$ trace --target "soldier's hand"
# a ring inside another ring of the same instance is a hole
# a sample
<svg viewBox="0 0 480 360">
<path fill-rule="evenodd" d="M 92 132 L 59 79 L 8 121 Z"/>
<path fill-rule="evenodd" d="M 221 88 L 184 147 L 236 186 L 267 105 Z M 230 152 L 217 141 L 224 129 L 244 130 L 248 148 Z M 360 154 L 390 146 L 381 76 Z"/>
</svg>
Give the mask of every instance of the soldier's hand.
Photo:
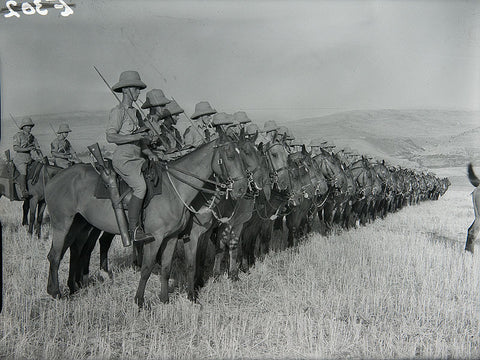
<svg viewBox="0 0 480 360">
<path fill-rule="evenodd" d="M 153 154 L 149 154 L 148 157 L 150 161 L 154 161 L 158 162 L 159 160 L 158 156 L 152 153 Z"/>
</svg>

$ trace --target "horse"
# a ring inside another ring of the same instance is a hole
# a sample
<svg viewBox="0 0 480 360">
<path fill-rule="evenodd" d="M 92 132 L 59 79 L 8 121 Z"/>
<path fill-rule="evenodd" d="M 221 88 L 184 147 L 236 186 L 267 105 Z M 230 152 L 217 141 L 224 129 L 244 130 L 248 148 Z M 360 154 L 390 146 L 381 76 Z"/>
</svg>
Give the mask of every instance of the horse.
<svg viewBox="0 0 480 360">
<path fill-rule="evenodd" d="M 305 146 L 302 146 L 302 150 L 289 155 L 289 163 L 292 172 L 298 172 L 298 180 L 302 185 L 302 192 L 304 195 L 300 202 L 292 208 L 290 213 L 286 217 L 286 225 L 288 229 L 287 245 L 292 246 L 296 245 L 296 240 L 305 235 L 310 231 L 309 214 L 311 208 L 316 206 L 316 196 L 321 196 L 326 194 L 328 190 L 328 185 L 322 173 L 316 171 L 314 163 L 311 158 L 311 154 L 306 151 Z"/>
<path fill-rule="evenodd" d="M 323 235 L 327 235 L 332 231 L 334 218 L 336 213 L 343 213 L 343 210 L 348 199 L 348 178 L 339 158 L 329 153 L 323 149 L 321 149 L 321 153 L 311 158 L 319 168 L 327 181 L 329 195 L 323 207 L 318 208 L 318 217 L 322 227 L 321 231 Z"/>
<path fill-rule="evenodd" d="M 203 256 L 206 243 L 213 233 L 217 231 L 218 236 L 214 237 L 214 244 L 216 248 L 216 254 L 213 272 L 215 277 L 221 273 L 221 262 L 229 250 L 229 278 L 237 281 L 239 268 L 237 260 L 240 239 L 244 224 L 251 219 L 255 198 L 239 199 L 235 202 L 225 199 L 216 204 L 216 211 L 224 217 L 220 222 L 215 213 L 196 215 L 192 218 L 193 222 L 188 242 L 185 247 L 185 253 L 188 266 L 188 285 L 187 290 L 189 298 L 195 302 L 198 290 L 203 284 L 204 256 Z M 241 132 L 240 139 L 240 152 L 244 157 L 255 155 L 255 168 L 250 170 L 253 176 L 254 187 L 262 190 L 263 196 L 270 199 L 270 190 L 268 183 L 282 190 L 288 187 L 288 173 L 286 167 L 286 152 L 282 142 L 274 142 L 261 147 L 256 151 L 254 145 L 255 138 L 250 140 L 245 140 Z M 262 183 L 261 187 L 257 186 L 258 181 Z M 259 178 L 254 178 L 257 173 Z"/>
<path fill-rule="evenodd" d="M 146 231 L 153 234 L 153 241 L 144 244 L 141 276 L 135 297 L 135 302 L 143 307 L 145 286 L 158 256 L 162 258 L 161 265 L 161 286 L 160 299 L 164 302 L 168 301 L 168 280 L 171 263 L 163 259 L 170 259 L 176 245 L 178 235 L 188 221 L 188 206 L 212 174 L 216 174 L 223 182 L 216 182 L 234 198 L 241 198 L 247 190 L 247 181 L 242 161 L 235 144 L 222 132 L 217 140 L 207 143 L 179 159 L 173 161 L 166 166 L 166 176 L 162 177 L 162 194 L 154 196 L 144 211 L 145 218 L 144 223 Z M 47 185 L 45 194 L 51 217 L 52 244 L 48 257 L 50 264 L 47 291 L 52 297 L 61 297 L 58 279 L 58 267 L 65 252 L 75 240 L 75 233 L 82 224 L 77 218 L 82 218 L 97 229 L 113 234 L 120 233 L 110 199 L 97 199 L 93 194 L 98 175 L 93 167 L 88 165 L 74 165 L 60 173 Z M 181 173 L 189 175 L 192 179 L 187 181 L 181 179 Z"/>
<path fill-rule="evenodd" d="M 33 183 L 31 177 L 27 182 L 28 191 L 30 196 L 25 200 L 20 200 L 23 201 L 22 211 L 23 209 L 22 225 L 28 225 L 28 234 L 32 235 L 35 231 L 35 235 L 39 238 L 41 237 L 41 226 L 43 221 L 43 217 L 46 205 L 44 192 L 46 184 L 49 180 L 63 169 L 56 166 L 46 165 L 43 163 L 35 160 L 32 164 L 31 168 L 35 168 L 37 165 L 41 167 L 38 174 L 38 180 Z M 0 196 L 7 196 L 12 200 L 16 199 L 15 194 L 11 194 L 7 189 L 10 178 L 8 171 L 9 164 L 0 160 Z"/>
<path fill-rule="evenodd" d="M 354 204 L 353 208 L 359 219 L 360 225 L 366 225 L 368 218 L 368 211 L 373 194 L 373 182 L 372 175 L 368 166 L 368 163 L 363 156 L 361 158 L 353 162 L 350 167 L 350 170 L 358 186 L 358 192 L 361 198 L 357 200 L 356 204 Z"/>
<path fill-rule="evenodd" d="M 474 210 L 475 219 L 471 225 L 468 229 L 465 250 L 469 252 L 474 253 L 474 243 L 478 234 L 480 227 L 480 180 L 474 172 L 473 167 L 471 163 L 469 163 L 467 168 L 468 172 L 468 177 L 470 182 L 475 188 L 472 193 L 472 198 Z"/>
</svg>

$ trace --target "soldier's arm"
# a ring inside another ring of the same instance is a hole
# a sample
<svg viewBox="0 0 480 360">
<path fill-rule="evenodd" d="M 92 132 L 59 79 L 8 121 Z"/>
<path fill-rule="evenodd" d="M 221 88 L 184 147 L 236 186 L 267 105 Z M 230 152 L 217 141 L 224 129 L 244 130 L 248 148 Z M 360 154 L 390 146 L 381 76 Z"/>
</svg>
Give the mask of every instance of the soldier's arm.
<svg viewBox="0 0 480 360">
<path fill-rule="evenodd" d="M 16 134 L 13 138 L 13 147 L 14 151 L 22 153 L 28 153 L 33 150 L 34 150 L 34 146 L 31 145 L 26 147 L 21 147 L 21 143 L 20 139 Z"/>
<path fill-rule="evenodd" d="M 146 135 L 146 133 L 126 134 L 125 135 L 119 134 L 122 124 L 122 113 L 119 108 L 115 108 L 111 111 L 108 125 L 106 131 L 106 138 L 107 142 L 116 144 L 118 145 L 130 143 L 143 139 Z"/>
</svg>

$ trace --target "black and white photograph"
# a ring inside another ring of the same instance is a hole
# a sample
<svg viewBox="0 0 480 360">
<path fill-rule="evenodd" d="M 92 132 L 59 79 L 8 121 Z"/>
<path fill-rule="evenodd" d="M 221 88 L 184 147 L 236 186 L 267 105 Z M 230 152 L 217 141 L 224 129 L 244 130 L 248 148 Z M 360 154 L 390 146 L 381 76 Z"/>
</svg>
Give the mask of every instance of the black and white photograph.
<svg viewBox="0 0 480 360">
<path fill-rule="evenodd" d="M 0 264 L 0 359 L 399 359 L 480 358 L 480 255 L 476 251 L 480 226 L 480 1 L 417 0 L 222 0 L 0 0 Z"/>
</svg>

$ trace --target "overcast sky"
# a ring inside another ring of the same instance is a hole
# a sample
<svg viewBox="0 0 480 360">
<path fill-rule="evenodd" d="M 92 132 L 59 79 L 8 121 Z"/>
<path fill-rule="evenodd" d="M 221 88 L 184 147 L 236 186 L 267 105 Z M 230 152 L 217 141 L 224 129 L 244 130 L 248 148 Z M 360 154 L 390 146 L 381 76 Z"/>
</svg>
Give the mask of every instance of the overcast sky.
<svg viewBox="0 0 480 360">
<path fill-rule="evenodd" d="M 190 116 L 197 101 L 207 100 L 219 111 L 233 112 L 242 109 L 260 123 L 273 117 L 283 121 L 354 109 L 480 109 L 480 2 L 476 1 L 225 1 L 118 1 L 78 0 L 71 16 L 61 18 L 59 10 L 50 9 L 47 16 L 21 14 L 20 18 L 0 18 L 0 66 L 3 116 L 11 113 L 16 116 L 88 110 L 107 110 L 115 106 L 115 100 L 93 69 L 93 65 L 98 67 L 111 84 L 115 83 L 123 70 L 138 70 L 149 89 L 160 88 L 179 102 Z M 144 100 L 146 91 L 139 97 Z"/>
</svg>

